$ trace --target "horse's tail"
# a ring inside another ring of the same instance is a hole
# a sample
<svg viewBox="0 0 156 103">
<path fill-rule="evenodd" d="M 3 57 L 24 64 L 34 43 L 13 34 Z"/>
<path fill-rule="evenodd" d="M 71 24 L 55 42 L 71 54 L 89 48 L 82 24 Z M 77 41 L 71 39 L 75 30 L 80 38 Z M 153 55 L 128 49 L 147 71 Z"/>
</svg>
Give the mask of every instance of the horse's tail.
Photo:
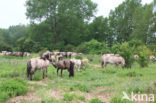
<svg viewBox="0 0 156 103">
<path fill-rule="evenodd" d="M 31 71 L 31 61 L 28 61 L 27 64 L 27 77 L 28 79 Z"/>
<path fill-rule="evenodd" d="M 70 72 L 69 77 L 74 76 L 74 64 L 71 60 L 70 63 L 69 74 Z"/>
</svg>

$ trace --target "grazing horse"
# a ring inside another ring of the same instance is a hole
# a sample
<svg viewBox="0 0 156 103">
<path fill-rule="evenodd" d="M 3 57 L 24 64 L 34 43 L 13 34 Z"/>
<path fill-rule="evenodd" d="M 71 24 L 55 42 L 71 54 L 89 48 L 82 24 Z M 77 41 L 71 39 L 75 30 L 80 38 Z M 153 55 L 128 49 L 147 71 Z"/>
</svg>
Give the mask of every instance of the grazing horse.
<svg viewBox="0 0 156 103">
<path fill-rule="evenodd" d="M 74 63 L 72 61 L 68 60 L 60 60 L 60 62 L 59 60 L 57 64 L 54 60 L 54 62 L 52 62 L 52 64 L 56 69 L 57 67 L 57 76 L 60 68 L 61 70 L 61 76 L 62 78 L 62 74 L 63 70 L 68 70 L 69 74 L 69 77 L 74 76 Z"/>
<path fill-rule="evenodd" d="M 46 59 L 45 59 L 38 57 L 39 58 L 34 58 L 30 59 L 27 63 L 27 77 L 29 78 L 30 75 L 30 80 L 32 80 L 32 76 L 33 76 L 36 70 L 43 70 L 43 78 L 44 80 L 44 75 L 46 71 L 46 78 L 47 76 L 47 70 L 49 66 L 49 61 Z"/>
<path fill-rule="evenodd" d="M 74 62 L 74 69 L 77 69 L 79 72 L 81 67 L 83 67 L 81 68 L 86 69 L 85 65 L 83 63 L 80 59 L 69 59 Z"/>
<path fill-rule="evenodd" d="M 124 58 L 117 54 L 103 54 L 102 57 L 102 68 L 104 68 L 107 64 L 108 63 L 112 64 L 116 64 L 117 67 L 120 63 L 121 64 L 123 68 L 124 68 L 126 64 L 125 65 L 125 61 Z"/>
</svg>

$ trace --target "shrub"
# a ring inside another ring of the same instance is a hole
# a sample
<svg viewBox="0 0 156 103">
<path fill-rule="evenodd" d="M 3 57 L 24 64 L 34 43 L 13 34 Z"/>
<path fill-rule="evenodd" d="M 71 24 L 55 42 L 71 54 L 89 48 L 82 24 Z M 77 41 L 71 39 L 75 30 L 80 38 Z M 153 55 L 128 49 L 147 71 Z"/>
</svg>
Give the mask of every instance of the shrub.
<svg viewBox="0 0 156 103">
<path fill-rule="evenodd" d="M 82 60 L 83 59 L 80 55 L 76 55 L 78 56 L 75 56 L 75 59 L 79 59 Z"/>
<path fill-rule="evenodd" d="M 0 86 L 0 91 L 3 92 L 7 93 L 10 97 L 14 96 L 18 96 L 23 94 L 27 92 L 28 90 L 27 86 L 26 88 L 26 83 L 19 80 L 20 81 L 18 81 L 14 79 L 10 79 L 12 80 L 3 81 Z"/>
<path fill-rule="evenodd" d="M 3 51 L 12 51 L 12 47 L 4 43 L 0 42 L 0 52 Z"/>
<path fill-rule="evenodd" d="M 103 103 L 103 101 L 97 98 L 93 98 L 95 99 L 92 99 L 88 102 L 91 103 Z"/>
<path fill-rule="evenodd" d="M 40 43 L 34 41 L 30 39 L 27 39 L 23 37 L 17 40 L 18 47 L 18 50 L 23 52 L 27 51 L 28 52 L 39 52 L 41 49 L 41 47 Z"/>
<path fill-rule="evenodd" d="M 74 46 L 70 44 L 69 44 L 65 46 L 65 51 L 74 51 L 75 46 Z"/>
<path fill-rule="evenodd" d="M 81 44 L 77 47 L 77 52 L 80 52 L 94 54 L 100 54 L 104 52 L 108 52 L 106 53 L 110 52 L 109 47 L 103 42 L 104 43 L 99 42 L 96 40 L 92 39 L 91 41 L 87 42 L 85 42 Z"/>
<path fill-rule="evenodd" d="M 138 62 L 141 67 L 147 67 L 149 62 L 148 58 L 149 58 L 150 53 L 149 49 L 145 46 L 141 46 L 137 49 L 139 50 L 138 54 L 139 58 L 138 57 Z"/>
<path fill-rule="evenodd" d="M 76 49 L 77 52 L 86 53 L 88 53 L 88 51 L 87 51 L 85 43 L 83 43 L 79 45 Z"/>
</svg>

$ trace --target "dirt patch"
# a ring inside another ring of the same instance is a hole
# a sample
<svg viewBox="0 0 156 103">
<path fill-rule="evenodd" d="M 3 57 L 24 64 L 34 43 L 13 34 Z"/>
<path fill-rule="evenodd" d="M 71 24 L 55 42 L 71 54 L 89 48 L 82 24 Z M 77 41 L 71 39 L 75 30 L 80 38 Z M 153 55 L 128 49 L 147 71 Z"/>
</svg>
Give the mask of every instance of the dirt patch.
<svg viewBox="0 0 156 103">
<path fill-rule="evenodd" d="M 6 103 L 21 103 L 25 101 L 26 103 L 26 101 L 29 102 L 29 101 L 33 102 L 37 102 L 37 103 L 41 102 L 41 98 L 39 98 L 39 97 L 34 94 L 36 93 L 28 92 L 26 95 L 22 96 L 18 96 L 14 98 L 9 99 Z"/>
<path fill-rule="evenodd" d="M 32 91 L 36 89 L 32 86 L 31 86 L 27 88 L 30 90 L 28 91 Z"/>
<path fill-rule="evenodd" d="M 50 82 L 54 82 L 54 81 L 47 78 L 44 79 L 40 81 L 28 81 L 28 83 L 32 84 L 36 84 L 44 86 L 48 86 L 48 84 L 46 83 Z"/>
<path fill-rule="evenodd" d="M 96 90 L 91 91 L 91 94 L 100 99 L 104 101 L 104 103 L 109 103 L 110 96 L 113 95 L 113 94 L 114 93 L 107 88 L 103 87 L 99 87 L 95 89 Z"/>
<path fill-rule="evenodd" d="M 97 97 L 98 98 L 104 101 L 104 103 L 109 103 L 110 96 L 113 95 L 113 92 L 109 91 L 109 89 L 104 87 L 99 87 L 95 89 L 88 93 L 82 92 L 78 90 L 75 92 L 78 94 L 84 95 L 87 101 L 91 100 L 92 99 Z"/>
<path fill-rule="evenodd" d="M 63 97 L 64 91 L 62 90 L 57 90 L 59 89 L 52 88 L 50 91 L 50 96 L 51 96 L 58 100 L 63 99 Z"/>
</svg>

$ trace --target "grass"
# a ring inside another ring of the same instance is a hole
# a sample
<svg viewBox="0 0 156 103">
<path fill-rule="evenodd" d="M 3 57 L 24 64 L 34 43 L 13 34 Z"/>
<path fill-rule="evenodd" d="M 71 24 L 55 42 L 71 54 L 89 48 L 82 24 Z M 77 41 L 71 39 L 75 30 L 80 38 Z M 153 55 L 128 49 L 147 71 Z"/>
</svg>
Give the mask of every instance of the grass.
<svg viewBox="0 0 156 103">
<path fill-rule="evenodd" d="M 95 99 L 92 99 L 88 102 L 91 103 L 103 103 L 103 101 L 97 98 L 93 98 Z"/>
<path fill-rule="evenodd" d="M 0 57 L 0 84 L 4 84 L 0 86 L 0 90 L 1 88 L 2 92 L 0 92 L 0 103 L 4 102 L 11 97 L 17 96 L 18 95 L 22 95 L 27 92 L 29 92 L 28 87 L 32 86 L 36 89 L 32 91 L 41 98 L 41 102 L 44 103 L 67 103 L 72 101 L 72 103 L 76 103 L 78 101 L 93 103 L 101 103 L 102 100 L 95 96 L 88 101 L 84 95 L 77 94 L 76 91 L 80 91 L 83 93 L 90 93 L 97 89 L 95 88 L 101 87 L 108 88 L 105 90 L 101 90 L 100 94 L 103 91 L 106 91 L 102 94 L 109 92 L 113 92 L 111 93 L 109 101 L 112 103 L 127 103 L 127 101 L 121 100 L 122 94 L 124 90 L 129 96 L 132 91 L 136 93 L 140 92 L 141 93 L 154 93 L 156 96 L 156 64 L 152 63 L 150 63 L 149 67 L 144 68 L 140 68 L 138 64 L 136 63 L 135 62 L 131 69 L 122 69 L 121 66 L 117 67 L 113 65 L 107 65 L 107 67 L 106 68 L 96 67 L 93 65 L 99 65 L 100 67 L 100 62 L 101 56 L 99 55 L 84 55 L 81 57 L 86 58 L 90 59 L 90 64 L 86 64 L 86 70 L 82 70 L 79 72 L 75 72 L 75 76 L 73 78 L 69 78 L 68 75 L 68 71 L 64 70 L 63 73 L 63 78 L 61 78 L 60 73 L 59 71 L 59 76 L 57 76 L 56 71 L 56 69 L 52 66 L 51 65 L 48 69 L 48 80 L 50 81 L 42 80 L 42 73 L 41 71 L 37 71 L 33 79 L 34 82 L 38 81 L 42 81 L 42 82 L 47 84 L 47 86 L 43 86 L 36 84 L 30 84 L 26 82 L 30 82 L 29 81 L 26 76 L 26 64 L 29 59 L 30 58 L 12 57 L 8 57 L 4 56 Z M 58 100 L 55 98 L 49 97 L 49 96 L 46 91 L 50 91 L 51 89 L 52 88 L 53 88 L 64 91 L 62 95 L 62 99 Z M 38 55 L 39 54 L 34 54 L 30 56 L 33 57 L 37 57 Z M 9 93 L 5 91 L 10 91 L 10 93 Z"/>
</svg>

